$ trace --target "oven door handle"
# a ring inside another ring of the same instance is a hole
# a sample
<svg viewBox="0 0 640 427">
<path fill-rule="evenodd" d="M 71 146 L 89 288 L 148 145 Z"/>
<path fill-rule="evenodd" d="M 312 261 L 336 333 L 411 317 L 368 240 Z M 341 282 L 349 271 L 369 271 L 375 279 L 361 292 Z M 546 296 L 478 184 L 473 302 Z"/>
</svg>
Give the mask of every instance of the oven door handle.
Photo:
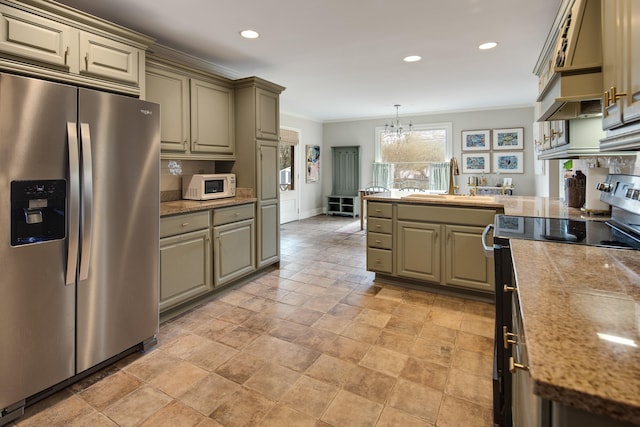
<svg viewBox="0 0 640 427">
<path fill-rule="evenodd" d="M 485 255 L 488 258 L 493 258 L 494 256 L 494 249 L 493 245 L 489 246 L 486 243 L 489 232 L 494 228 L 494 224 L 488 224 L 484 229 L 482 233 L 482 243 Z"/>
</svg>

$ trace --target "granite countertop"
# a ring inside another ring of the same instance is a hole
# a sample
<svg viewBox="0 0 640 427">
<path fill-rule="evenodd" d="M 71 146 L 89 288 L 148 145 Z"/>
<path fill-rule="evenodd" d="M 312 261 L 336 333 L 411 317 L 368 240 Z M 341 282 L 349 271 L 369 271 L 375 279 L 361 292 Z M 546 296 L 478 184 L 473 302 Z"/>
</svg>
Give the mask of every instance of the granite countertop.
<svg viewBox="0 0 640 427">
<path fill-rule="evenodd" d="M 640 255 L 638 251 L 535 241 L 512 240 L 510 244 L 516 273 L 519 300 L 521 308 L 530 370 L 535 393 L 544 398 L 584 410 L 640 425 L 640 271 Z M 598 333 L 630 340 L 625 344 L 612 342 L 601 338 Z"/>
<path fill-rule="evenodd" d="M 503 209 L 505 214 L 516 216 L 538 216 L 552 218 L 584 219 L 597 220 L 608 219 L 608 216 L 591 216 L 576 208 L 569 208 L 562 199 L 534 196 L 490 196 L 486 195 L 478 196 L 455 195 L 420 193 L 409 193 L 398 190 L 392 190 L 388 192 L 372 194 L 364 197 L 364 200 L 372 201 L 395 202 L 411 203 L 435 205 L 443 205 L 484 208 L 494 208 Z"/>
<path fill-rule="evenodd" d="M 160 217 L 199 211 L 236 205 L 256 202 L 258 200 L 254 197 L 242 196 L 238 196 L 234 197 L 205 201 L 183 200 L 168 201 L 160 203 Z"/>
</svg>

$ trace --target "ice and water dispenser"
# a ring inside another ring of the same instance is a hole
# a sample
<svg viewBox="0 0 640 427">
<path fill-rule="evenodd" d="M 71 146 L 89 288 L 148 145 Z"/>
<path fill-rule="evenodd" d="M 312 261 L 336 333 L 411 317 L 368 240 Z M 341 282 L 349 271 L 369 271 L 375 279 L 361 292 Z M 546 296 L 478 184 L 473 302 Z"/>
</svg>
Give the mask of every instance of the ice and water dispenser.
<svg viewBox="0 0 640 427">
<path fill-rule="evenodd" d="M 66 180 L 40 180 L 36 181 L 11 181 L 11 246 L 17 246 L 65 238 Z"/>
</svg>

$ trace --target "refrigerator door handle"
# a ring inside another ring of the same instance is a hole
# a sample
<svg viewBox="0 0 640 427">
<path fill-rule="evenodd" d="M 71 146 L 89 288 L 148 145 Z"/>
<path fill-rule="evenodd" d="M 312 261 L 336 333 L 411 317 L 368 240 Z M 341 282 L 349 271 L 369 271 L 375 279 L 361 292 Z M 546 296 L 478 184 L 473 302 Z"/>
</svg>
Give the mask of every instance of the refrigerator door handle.
<svg viewBox="0 0 640 427">
<path fill-rule="evenodd" d="M 73 122 L 67 122 L 67 138 L 69 158 L 69 204 L 68 237 L 67 265 L 65 285 L 67 286 L 75 284 L 76 279 L 79 238 L 79 222 L 80 200 L 80 184 L 79 145 L 77 131 L 77 124 Z"/>
<path fill-rule="evenodd" d="M 80 269 L 79 280 L 84 280 L 88 278 L 92 241 L 92 222 L 93 200 L 93 191 L 92 152 L 90 128 L 88 123 L 80 123 L 80 138 L 82 150 L 82 174 L 83 178 L 82 183 L 82 240 L 80 260 Z"/>
</svg>

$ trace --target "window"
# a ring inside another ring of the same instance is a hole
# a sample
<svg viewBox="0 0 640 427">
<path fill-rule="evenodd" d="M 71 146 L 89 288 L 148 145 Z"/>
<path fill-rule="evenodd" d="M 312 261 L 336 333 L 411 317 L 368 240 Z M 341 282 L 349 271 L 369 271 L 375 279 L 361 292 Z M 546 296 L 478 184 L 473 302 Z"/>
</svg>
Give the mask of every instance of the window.
<svg viewBox="0 0 640 427">
<path fill-rule="evenodd" d="M 279 156 L 279 185 L 281 191 L 289 191 L 294 190 L 296 185 L 295 178 L 296 177 L 295 168 L 296 148 L 299 142 L 299 133 L 293 130 L 281 128 L 280 131 Z"/>
<path fill-rule="evenodd" d="M 376 163 L 374 167 L 374 184 L 390 188 L 397 188 L 410 187 L 426 189 L 441 189 L 442 183 L 435 179 L 430 179 L 431 171 L 434 167 L 443 168 L 442 162 L 448 162 L 452 152 L 451 146 L 452 123 L 438 123 L 436 124 L 414 125 L 412 132 L 398 140 L 384 135 L 384 127 L 376 128 Z"/>
</svg>

